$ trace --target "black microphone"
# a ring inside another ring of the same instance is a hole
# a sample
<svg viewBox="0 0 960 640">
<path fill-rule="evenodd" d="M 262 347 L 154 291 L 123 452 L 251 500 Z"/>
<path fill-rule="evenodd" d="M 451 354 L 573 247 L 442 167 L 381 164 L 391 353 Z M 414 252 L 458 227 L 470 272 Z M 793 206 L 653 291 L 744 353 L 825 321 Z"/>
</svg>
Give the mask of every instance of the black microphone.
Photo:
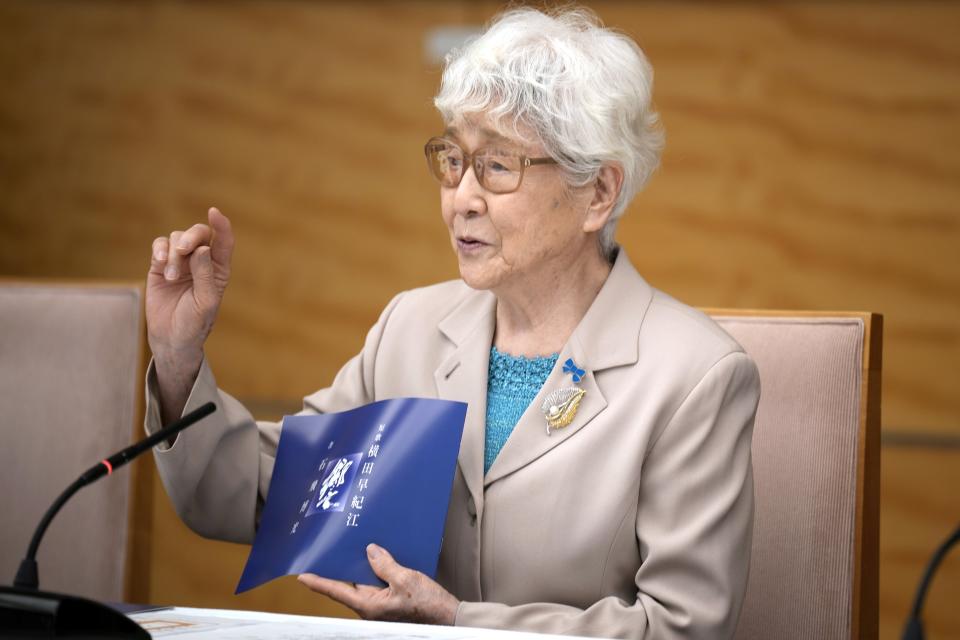
<svg viewBox="0 0 960 640">
<path fill-rule="evenodd" d="M 902 636 L 902 640 L 924 640 L 925 636 L 921 615 L 924 599 L 937 567 L 946 555 L 949 549 L 960 541 L 960 525 L 951 536 L 938 547 L 928 564 L 918 587 L 909 619 L 906 624 Z"/>
<path fill-rule="evenodd" d="M 109 620 L 112 610 L 89 600 L 37 591 L 39 583 L 36 556 L 41 540 L 53 518 L 70 498 L 81 488 L 112 472 L 159 443 L 168 439 L 215 411 L 217 406 L 212 402 L 208 402 L 153 434 L 94 465 L 73 482 L 54 502 L 42 518 L 30 542 L 27 553 L 20 565 L 14 581 L 14 588 L 0 587 L 0 621 L 4 622 L 3 627 L 9 628 L 7 623 L 13 624 L 22 630 L 44 630 L 53 633 L 76 631 L 73 626 L 78 620 L 84 632 L 102 632 L 118 637 L 109 630 L 122 631 L 117 627 L 108 625 L 131 625 L 141 632 L 140 628 L 123 616 L 114 612 L 123 621 Z M 101 625 L 91 630 L 90 623 Z M 131 637 L 149 637 L 134 633 Z M 128 628 L 122 633 L 132 633 Z"/>
</svg>

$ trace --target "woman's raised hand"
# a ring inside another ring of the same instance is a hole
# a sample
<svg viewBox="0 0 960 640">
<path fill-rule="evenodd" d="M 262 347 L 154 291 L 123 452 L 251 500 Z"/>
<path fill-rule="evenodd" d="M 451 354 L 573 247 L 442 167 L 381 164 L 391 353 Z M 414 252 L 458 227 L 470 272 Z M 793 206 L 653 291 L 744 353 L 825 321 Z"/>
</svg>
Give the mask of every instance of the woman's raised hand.
<svg viewBox="0 0 960 640">
<path fill-rule="evenodd" d="M 231 258 L 234 247 L 234 237 L 229 220 L 216 207 L 208 210 L 208 224 L 196 224 L 184 231 L 174 231 L 167 237 L 158 237 L 153 241 L 151 262 L 146 288 L 146 317 L 149 343 L 153 354 L 160 390 L 163 420 L 178 418 L 184 406 L 202 361 L 204 344 L 212 328 L 229 279 Z"/>
</svg>

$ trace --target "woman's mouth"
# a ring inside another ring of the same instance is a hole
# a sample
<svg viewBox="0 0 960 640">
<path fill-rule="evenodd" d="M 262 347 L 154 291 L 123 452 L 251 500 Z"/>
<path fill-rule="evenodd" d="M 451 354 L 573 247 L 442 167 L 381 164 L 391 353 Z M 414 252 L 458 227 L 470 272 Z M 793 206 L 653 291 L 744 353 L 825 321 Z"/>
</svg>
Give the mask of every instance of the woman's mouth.
<svg viewBox="0 0 960 640">
<path fill-rule="evenodd" d="M 478 252 L 488 245 L 484 242 L 471 237 L 457 237 L 457 247 L 460 252 L 466 254 L 470 254 Z"/>
</svg>

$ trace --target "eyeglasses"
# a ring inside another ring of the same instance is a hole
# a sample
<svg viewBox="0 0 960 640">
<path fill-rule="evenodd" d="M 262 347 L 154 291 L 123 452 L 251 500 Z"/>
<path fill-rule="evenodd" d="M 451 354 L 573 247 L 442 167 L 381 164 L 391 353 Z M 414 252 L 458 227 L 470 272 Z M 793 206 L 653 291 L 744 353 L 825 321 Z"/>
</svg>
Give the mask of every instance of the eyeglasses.
<svg viewBox="0 0 960 640">
<path fill-rule="evenodd" d="M 455 187 L 459 185 L 468 166 L 472 166 L 478 183 L 486 190 L 498 194 L 510 193 L 517 190 L 521 183 L 525 169 L 531 165 L 556 164 L 556 160 L 548 157 L 532 158 L 493 147 L 480 148 L 470 155 L 454 143 L 444 138 L 434 137 L 426 143 L 424 150 L 430 174 L 446 187 Z"/>
</svg>

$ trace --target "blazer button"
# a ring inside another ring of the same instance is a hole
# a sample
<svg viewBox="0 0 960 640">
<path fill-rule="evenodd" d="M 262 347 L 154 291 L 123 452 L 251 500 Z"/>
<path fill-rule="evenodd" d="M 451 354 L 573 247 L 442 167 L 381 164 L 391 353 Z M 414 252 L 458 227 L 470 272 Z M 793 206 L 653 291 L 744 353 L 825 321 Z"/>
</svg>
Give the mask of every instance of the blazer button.
<svg viewBox="0 0 960 640">
<path fill-rule="evenodd" d="M 475 528 L 477 520 L 477 516 L 474 514 L 470 516 L 470 526 Z"/>
</svg>

